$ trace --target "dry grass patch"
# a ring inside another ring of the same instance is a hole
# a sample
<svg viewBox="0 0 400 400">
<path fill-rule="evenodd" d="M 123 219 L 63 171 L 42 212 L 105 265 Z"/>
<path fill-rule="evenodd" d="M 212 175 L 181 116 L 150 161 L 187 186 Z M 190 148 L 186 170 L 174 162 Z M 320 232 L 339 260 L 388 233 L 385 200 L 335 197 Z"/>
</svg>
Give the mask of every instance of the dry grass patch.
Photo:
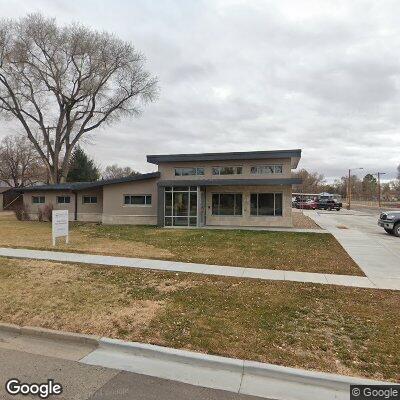
<svg viewBox="0 0 400 400">
<path fill-rule="evenodd" d="M 68 246 L 60 240 L 57 250 L 62 250 L 143 258 L 158 259 L 207 264 L 246 267 L 351 275 L 364 275 L 359 268 L 333 236 L 329 234 L 236 230 L 169 229 L 146 226 L 116 225 L 104 225 L 92 223 L 75 223 L 71 225 L 70 243 Z M 0 246 L 19 247 L 43 249 L 53 249 L 51 245 L 51 224 L 31 221 L 22 222 L 9 219 L 0 222 Z"/>
<path fill-rule="evenodd" d="M 285 282 L 246 280 L 177 273 L 159 273 L 150 271 L 19 260 L 0 258 L 0 321 L 86 333 L 180 348 L 295 367 L 380 379 L 400 381 L 400 323 L 399 314 L 400 292 Z"/>
</svg>

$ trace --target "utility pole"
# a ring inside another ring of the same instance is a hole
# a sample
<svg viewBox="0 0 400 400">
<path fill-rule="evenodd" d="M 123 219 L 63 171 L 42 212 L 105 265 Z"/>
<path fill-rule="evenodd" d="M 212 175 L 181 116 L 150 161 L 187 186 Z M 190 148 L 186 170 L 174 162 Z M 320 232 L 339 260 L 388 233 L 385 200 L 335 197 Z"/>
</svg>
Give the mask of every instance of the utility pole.
<svg viewBox="0 0 400 400">
<path fill-rule="evenodd" d="M 348 171 L 348 191 L 347 189 L 348 204 L 347 209 L 350 210 L 351 208 L 351 172 L 355 170 L 361 170 L 364 168 L 362 167 L 358 167 L 360 168 L 356 168 L 350 169 Z"/>
<path fill-rule="evenodd" d="M 350 210 L 351 208 L 351 187 L 350 183 L 351 179 L 351 168 L 350 170 L 349 168 L 348 173 L 347 191 L 348 205 L 347 209 Z"/>
<path fill-rule="evenodd" d="M 378 172 L 375 174 L 373 175 L 377 175 L 378 181 L 378 207 L 381 208 L 381 186 L 380 179 L 381 175 L 387 174 L 384 172 Z"/>
</svg>

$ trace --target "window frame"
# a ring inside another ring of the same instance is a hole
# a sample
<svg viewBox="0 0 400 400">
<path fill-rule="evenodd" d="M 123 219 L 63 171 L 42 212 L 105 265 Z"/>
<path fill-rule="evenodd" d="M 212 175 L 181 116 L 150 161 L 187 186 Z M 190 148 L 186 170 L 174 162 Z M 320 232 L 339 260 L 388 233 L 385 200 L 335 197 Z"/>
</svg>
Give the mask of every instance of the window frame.
<svg viewBox="0 0 400 400">
<path fill-rule="evenodd" d="M 215 192 L 211 193 L 211 214 L 212 216 L 221 217 L 243 217 L 243 193 L 241 192 Z M 234 195 L 234 201 L 233 199 L 234 209 L 234 213 L 232 214 L 220 214 L 221 200 L 221 195 Z M 236 213 L 236 198 L 239 194 L 241 197 L 241 213 L 239 214 Z M 213 199 L 215 195 L 218 195 L 218 213 L 216 214 L 215 215 L 213 205 L 214 203 Z"/>
<path fill-rule="evenodd" d="M 199 191 L 197 186 L 180 186 L 179 183 L 175 186 L 170 186 L 164 187 L 164 226 L 198 227 L 198 213 Z M 177 215 L 175 212 L 175 193 L 180 193 L 187 194 L 188 198 L 187 199 L 187 215 Z M 176 220 L 182 220 L 186 219 L 187 224 L 176 224 Z M 194 203 L 192 203 L 193 195 L 197 195 Z M 167 202 L 169 203 L 168 208 L 170 209 L 167 214 Z M 196 213 L 192 213 L 194 205 Z M 170 196 L 170 201 L 166 199 Z"/>
<path fill-rule="evenodd" d="M 230 165 L 226 166 L 213 166 L 212 169 L 212 175 L 215 176 L 223 176 L 242 175 L 243 173 L 243 166 L 241 165 Z M 221 170 L 225 168 L 227 169 L 229 168 L 233 168 L 235 172 L 231 174 L 229 173 L 221 173 Z M 240 172 L 237 171 L 241 170 L 240 171 Z"/>
<path fill-rule="evenodd" d="M 176 177 L 195 176 L 204 176 L 205 174 L 205 167 L 174 167 L 174 176 Z M 183 175 L 183 170 L 194 170 L 194 173 L 184 174 Z M 176 173 L 180 170 L 182 172 L 178 173 Z"/>
<path fill-rule="evenodd" d="M 36 196 L 32 195 L 32 204 L 45 204 L 46 200 L 46 196 Z M 39 201 L 36 202 L 35 203 L 34 199 L 38 199 Z M 41 200 L 39 199 L 43 199 L 43 201 L 40 201 Z"/>
<path fill-rule="evenodd" d="M 69 195 L 59 195 L 61 196 L 56 196 L 56 203 L 59 204 L 70 204 L 71 202 L 71 196 Z M 67 197 L 69 200 L 67 203 L 65 200 Z M 60 201 L 60 199 L 64 199 L 64 201 Z"/>
<path fill-rule="evenodd" d="M 255 192 L 251 193 L 250 194 L 250 216 L 253 217 L 283 217 L 283 192 Z M 259 214 L 259 195 L 264 195 L 262 194 L 269 195 L 267 194 L 273 195 L 274 204 L 273 208 L 274 210 L 274 214 Z M 252 195 L 256 195 L 257 197 L 257 204 L 256 208 L 257 210 L 257 214 L 252 213 L 251 200 Z M 277 214 L 276 212 L 277 208 L 276 207 L 276 197 L 277 195 L 281 195 L 281 214 Z"/>
<path fill-rule="evenodd" d="M 123 197 L 123 206 L 126 207 L 151 207 L 152 205 L 152 194 L 148 194 L 150 193 L 146 194 L 124 194 Z M 126 203 L 125 201 L 127 197 L 129 197 L 131 202 L 131 198 L 134 197 L 144 197 L 144 204 L 138 204 Z M 148 198 L 150 198 L 150 202 L 148 202 Z"/>
<path fill-rule="evenodd" d="M 98 203 L 98 198 L 97 194 L 96 196 L 87 195 L 83 195 L 82 198 L 82 204 L 87 205 L 99 204 Z M 89 198 L 90 200 L 89 202 L 85 202 L 85 198 Z M 96 199 L 95 203 L 94 201 L 93 203 L 92 199 Z"/>
<path fill-rule="evenodd" d="M 250 174 L 253 175 L 268 175 L 283 174 L 283 164 L 263 164 L 259 165 L 254 165 L 250 166 Z M 266 172 L 267 168 L 272 168 L 274 172 Z M 278 168 L 280 171 L 276 172 Z M 265 170 L 263 172 L 262 168 L 263 169 Z"/>
</svg>

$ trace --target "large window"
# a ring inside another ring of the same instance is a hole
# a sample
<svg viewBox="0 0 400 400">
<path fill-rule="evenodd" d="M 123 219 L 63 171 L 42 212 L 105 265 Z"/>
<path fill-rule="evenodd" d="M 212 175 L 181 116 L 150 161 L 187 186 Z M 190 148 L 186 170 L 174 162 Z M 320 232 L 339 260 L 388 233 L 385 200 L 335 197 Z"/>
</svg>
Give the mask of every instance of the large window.
<svg viewBox="0 0 400 400">
<path fill-rule="evenodd" d="M 250 214 L 253 216 L 282 216 L 282 200 L 283 196 L 282 193 L 252 193 L 250 196 Z"/>
<path fill-rule="evenodd" d="M 281 165 L 260 165 L 256 166 L 252 166 L 251 169 L 251 174 L 256 175 L 275 174 L 282 174 L 283 170 L 283 166 Z"/>
<path fill-rule="evenodd" d="M 124 204 L 127 205 L 147 206 L 151 205 L 151 195 L 147 194 L 149 195 L 124 195 Z"/>
<path fill-rule="evenodd" d="M 227 166 L 223 167 L 213 167 L 212 170 L 212 175 L 237 175 L 242 174 L 242 167 L 240 166 Z"/>
<path fill-rule="evenodd" d="M 226 193 L 218 194 L 214 193 L 212 196 L 212 215 L 220 215 L 241 216 L 242 214 L 242 193 Z"/>
<path fill-rule="evenodd" d="M 175 168 L 175 176 L 189 176 L 200 175 L 204 175 L 204 167 L 194 167 L 192 168 Z"/>
<path fill-rule="evenodd" d="M 57 196 L 57 203 L 60 204 L 69 204 L 70 202 L 70 196 Z"/>
<path fill-rule="evenodd" d="M 177 186 L 173 187 L 165 187 L 165 226 L 197 226 L 197 186 Z"/>
<path fill-rule="evenodd" d="M 35 204 L 44 204 L 45 202 L 45 196 L 32 196 L 32 203 Z"/>
<path fill-rule="evenodd" d="M 97 196 L 83 196 L 83 204 L 97 204 Z"/>
</svg>

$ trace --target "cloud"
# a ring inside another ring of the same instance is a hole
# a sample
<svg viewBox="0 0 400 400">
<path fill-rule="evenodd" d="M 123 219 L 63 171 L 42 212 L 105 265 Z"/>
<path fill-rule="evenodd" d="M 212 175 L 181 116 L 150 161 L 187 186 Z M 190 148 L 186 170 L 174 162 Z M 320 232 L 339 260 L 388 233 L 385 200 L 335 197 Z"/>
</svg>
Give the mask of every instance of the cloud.
<svg viewBox="0 0 400 400">
<path fill-rule="evenodd" d="M 331 178 L 344 175 L 349 167 L 364 166 L 363 172 L 386 171 L 388 177 L 394 177 L 400 160 L 400 137 L 398 130 L 400 119 L 400 98 L 399 93 L 400 61 L 397 55 L 400 46 L 399 3 L 395 1 L 337 1 L 302 0 L 262 1 L 220 0 L 149 2 L 144 0 L 130 1 L 58 1 L 40 0 L 25 2 L 16 0 L 0 1 L 2 16 L 17 17 L 35 10 L 54 17 L 62 23 L 77 21 L 97 29 L 110 31 L 131 42 L 147 56 L 147 68 L 160 79 L 161 91 L 159 101 L 145 108 L 142 117 L 125 119 L 96 133 L 86 147 L 101 164 L 117 163 L 145 171 L 155 168 L 145 162 L 145 154 L 214 151 L 239 151 L 284 148 L 303 148 L 303 158 L 300 166 L 322 173 Z M 9 131 L 5 124 L 0 129 L 0 137 Z"/>
</svg>

